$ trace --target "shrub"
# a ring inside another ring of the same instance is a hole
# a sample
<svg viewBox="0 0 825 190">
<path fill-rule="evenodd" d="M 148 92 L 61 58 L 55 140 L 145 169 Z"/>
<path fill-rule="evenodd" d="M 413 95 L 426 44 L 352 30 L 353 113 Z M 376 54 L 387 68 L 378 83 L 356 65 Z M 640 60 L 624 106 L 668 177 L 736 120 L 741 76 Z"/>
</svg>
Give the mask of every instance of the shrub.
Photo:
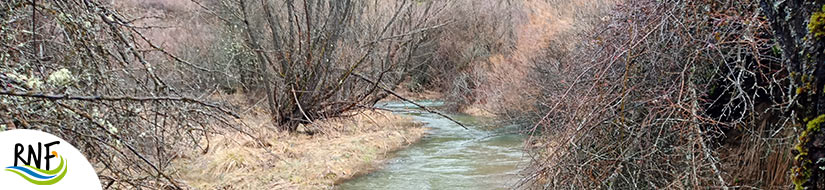
<svg viewBox="0 0 825 190">
<path fill-rule="evenodd" d="M 136 20 L 108 4 L 98 1 L 33 1 L 11 0 L 0 4 L 0 44 L 0 129 L 33 129 L 48 132 L 67 140 L 87 156 L 96 168 L 106 188 L 150 188 L 181 187 L 166 169 L 169 163 L 178 156 L 176 152 L 183 149 L 208 151 L 208 147 L 199 144 L 203 138 L 228 126 L 233 112 L 227 108 L 193 97 L 208 94 L 201 91 L 190 91 L 184 83 L 167 76 L 177 67 L 198 70 L 200 66 L 179 59 L 150 41 L 142 31 L 143 27 L 135 25 Z"/>
<path fill-rule="evenodd" d="M 787 187 L 788 148 L 790 140 L 788 119 L 783 112 L 787 99 L 788 72 L 775 51 L 771 33 L 759 11 L 757 1 L 628 1 L 617 4 L 604 23 L 576 35 L 585 40 L 573 44 L 572 50 L 548 49 L 544 59 L 538 60 L 533 84 L 540 87 L 541 92 L 537 124 L 527 129 L 534 132 L 533 150 L 535 169 L 525 185 L 547 188 L 617 188 L 621 189 L 654 188 L 694 188 L 740 186 L 775 188 Z M 598 20 L 600 16 L 592 16 L 589 20 Z"/>
</svg>

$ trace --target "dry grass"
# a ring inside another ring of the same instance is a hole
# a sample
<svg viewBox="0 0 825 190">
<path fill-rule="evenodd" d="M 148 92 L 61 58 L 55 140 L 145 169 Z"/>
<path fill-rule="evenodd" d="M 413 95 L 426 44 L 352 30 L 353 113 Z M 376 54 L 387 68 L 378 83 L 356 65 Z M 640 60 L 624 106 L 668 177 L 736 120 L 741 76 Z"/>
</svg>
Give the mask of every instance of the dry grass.
<svg viewBox="0 0 825 190">
<path fill-rule="evenodd" d="M 724 179 L 730 179 L 731 186 L 735 186 L 748 187 L 753 186 L 768 189 L 780 189 L 787 188 L 787 184 L 792 184 L 789 176 L 794 157 L 788 149 L 792 146 L 790 138 L 794 136 L 793 131 L 789 130 L 777 130 L 773 125 L 780 123 L 787 122 L 787 119 L 780 120 L 781 114 L 775 111 L 766 111 L 765 108 L 757 108 L 761 119 L 750 126 L 742 126 L 743 132 L 734 131 L 726 134 L 727 138 L 724 146 L 719 148 L 720 161 L 722 170 L 725 171 Z M 784 128 L 793 128 L 789 123 L 784 123 Z"/>
<path fill-rule="evenodd" d="M 376 168 L 388 154 L 413 143 L 422 137 L 426 130 L 421 124 L 413 121 L 409 118 L 400 116 L 384 111 L 366 111 L 356 112 L 352 118 L 318 121 L 311 126 L 306 126 L 310 131 L 317 130 L 315 135 L 299 134 L 290 134 L 282 132 L 273 132 L 260 126 L 269 125 L 265 114 L 248 117 L 244 120 L 259 129 L 256 134 L 263 138 L 263 146 L 250 137 L 240 134 L 228 134 L 210 138 L 211 151 L 205 154 L 193 153 L 176 162 L 177 176 L 194 189 L 329 189 L 337 182 L 363 174 Z"/>
</svg>

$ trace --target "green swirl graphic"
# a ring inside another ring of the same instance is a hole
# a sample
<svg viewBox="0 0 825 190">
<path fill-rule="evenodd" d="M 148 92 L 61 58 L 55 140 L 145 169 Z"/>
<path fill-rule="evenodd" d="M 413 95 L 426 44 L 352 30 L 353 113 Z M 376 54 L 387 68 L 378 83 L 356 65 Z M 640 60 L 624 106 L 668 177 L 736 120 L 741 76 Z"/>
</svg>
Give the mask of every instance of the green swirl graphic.
<svg viewBox="0 0 825 190">
<path fill-rule="evenodd" d="M 27 168 L 36 170 L 37 171 L 48 175 L 52 175 L 56 174 L 62 170 L 62 173 L 58 176 L 52 179 L 44 181 L 41 181 L 35 180 L 17 170 L 7 169 L 6 170 L 17 174 L 26 180 L 33 184 L 38 185 L 51 185 L 56 183 L 62 180 L 62 178 L 66 176 L 67 170 L 67 161 L 64 160 L 62 156 L 60 156 L 61 161 L 58 167 L 52 170 L 44 170 L 33 167 L 29 165 L 25 165 Z"/>
</svg>

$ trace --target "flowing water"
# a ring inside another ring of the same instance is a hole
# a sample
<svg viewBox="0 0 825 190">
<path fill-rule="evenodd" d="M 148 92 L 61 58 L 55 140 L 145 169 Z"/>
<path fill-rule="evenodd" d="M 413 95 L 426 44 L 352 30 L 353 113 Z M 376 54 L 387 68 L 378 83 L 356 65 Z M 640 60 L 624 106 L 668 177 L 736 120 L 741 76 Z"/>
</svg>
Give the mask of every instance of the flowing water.
<svg viewBox="0 0 825 190">
<path fill-rule="evenodd" d="M 526 156 L 522 150 L 522 144 L 525 138 L 522 134 L 510 133 L 506 131 L 514 131 L 513 127 L 502 127 L 484 126 L 490 119 L 461 115 L 450 115 L 469 127 L 469 131 L 443 117 L 420 110 L 411 104 L 400 102 L 390 102 L 388 103 L 379 103 L 379 107 L 389 109 L 396 113 L 412 116 L 417 121 L 425 122 L 427 127 L 431 128 L 428 134 L 419 142 L 403 150 L 397 152 L 382 169 L 346 182 L 340 185 L 340 189 L 470 189 L 509 189 L 520 180 L 519 172 L 528 162 Z M 426 101 L 419 103 L 425 106 L 435 107 L 442 106 L 441 102 Z"/>
</svg>

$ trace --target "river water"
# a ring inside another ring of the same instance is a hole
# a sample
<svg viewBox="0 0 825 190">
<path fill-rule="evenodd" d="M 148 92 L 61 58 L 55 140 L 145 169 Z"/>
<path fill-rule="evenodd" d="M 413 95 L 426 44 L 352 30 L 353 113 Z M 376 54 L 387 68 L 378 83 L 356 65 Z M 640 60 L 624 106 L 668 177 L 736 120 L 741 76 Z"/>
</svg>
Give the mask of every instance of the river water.
<svg viewBox="0 0 825 190">
<path fill-rule="evenodd" d="M 378 107 L 389 109 L 398 114 L 408 115 L 419 121 L 426 123 L 426 127 L 431 128 L 428 134 L 419 142 L 403 150 L 396 152 L 382 169 L 340 184 L 339 189 L 416 189 L 510 189 L 520 180 L 520 171 L 528 164 L 528 160 L 522 149 L 525 136 L 507 131 L 515 131 L 514 127 L 502 127 L 488 126 L 490 119 L 461 115 L 450 115 L 469 127 L 469 131 L 443 117 L 423 111 L 408 103 L 400 102 L 379 103 Z M 437 107 L 444 104 L 440 102 L 424 101 L 418 103 L 430 107 Z"/>
</svg>

